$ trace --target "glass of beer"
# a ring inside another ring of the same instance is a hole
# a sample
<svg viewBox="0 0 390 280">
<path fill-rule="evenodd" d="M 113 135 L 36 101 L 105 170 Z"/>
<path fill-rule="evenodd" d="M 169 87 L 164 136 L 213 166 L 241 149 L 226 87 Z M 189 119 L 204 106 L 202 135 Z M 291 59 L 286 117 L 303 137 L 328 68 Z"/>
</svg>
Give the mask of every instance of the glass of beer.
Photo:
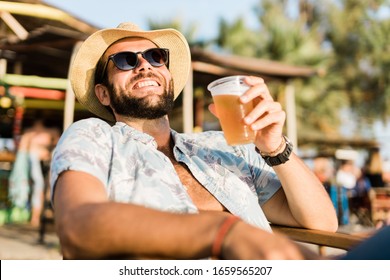
<svg viewBox="0 0 390 280">
<path fill-rule="evenodd" d="M 207 89 L 211 92 L 215 105 L 218 118 L 226 140 L 229 145 L 238 145 L 252 143 L 255 138 L 255 133 L 249 126 L 244 123 L 243 119 L 253 108 L 253 102 L 242 104 L 239 100 L 240 96 L 249 89 L 249 86 L 244 82 L 245 76 L 228 76 L 214 81 L 208 85 Z"/>
</svg>

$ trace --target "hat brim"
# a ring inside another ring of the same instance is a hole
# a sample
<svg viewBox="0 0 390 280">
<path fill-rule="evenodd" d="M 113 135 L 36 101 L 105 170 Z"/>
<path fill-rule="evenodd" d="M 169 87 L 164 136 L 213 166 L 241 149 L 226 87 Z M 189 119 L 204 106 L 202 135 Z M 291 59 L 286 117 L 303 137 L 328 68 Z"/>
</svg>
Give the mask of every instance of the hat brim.
<svg viewBox="0 0 390 280">
<path fill-rule="evenodd" d="M 103 106 L 95 95 L 94 84 L 95 71 L 97 63 L 108 47 L 118 40 L 129 37 L 139 37 L 147 39 L 153 42 L 158 47 L 170 49 L 170 56 L 169 69 L 173 79 L 174 87 L 174 94 L 175 100 L 183 89 L 187 81 L 190 69 L 191 59 L 189 47 L 185 38 L 181 33 L 174 29 L 166 29 L 146 31 L 138 30 L 130 30 L 124 26 L 116 28 L 103 29 L 94 33 L 83 42 L 76 54 L 73 60 L 70 70 L 70 81 L 77 100 L 90 111 L 96 115 L 111 122 L 115 121 L 113 115 Z M 129 27 L 134 29 L 134 24 Z"/>
</svg>

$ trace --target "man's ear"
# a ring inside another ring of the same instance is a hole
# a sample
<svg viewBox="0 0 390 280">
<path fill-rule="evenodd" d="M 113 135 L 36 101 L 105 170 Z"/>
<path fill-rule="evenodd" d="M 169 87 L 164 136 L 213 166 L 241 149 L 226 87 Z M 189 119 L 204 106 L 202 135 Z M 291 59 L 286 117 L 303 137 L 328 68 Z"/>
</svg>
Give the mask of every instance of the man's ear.
<svg viewBox="0 0 390 280">
<path fill-rule="evenodd" d="M 101 84 L 96 84 L 95 87 L 95 93 L 101 104 L 105 106 L 109 106 L 110 104 L 110 98 L 107 87 Z"/>
</svg>

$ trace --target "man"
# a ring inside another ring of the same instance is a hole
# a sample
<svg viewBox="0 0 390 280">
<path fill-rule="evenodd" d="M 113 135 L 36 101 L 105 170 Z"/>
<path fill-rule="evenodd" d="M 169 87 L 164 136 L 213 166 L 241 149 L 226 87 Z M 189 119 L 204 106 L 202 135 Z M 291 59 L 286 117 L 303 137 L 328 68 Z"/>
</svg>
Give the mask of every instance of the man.
<svg viewBox="0 0 390 280">
<path fill-rule="evenodd" d="M 127 22 L 113 29 L 100 30 L 89 37 L 80 48 L 71 67 L 71 82 L 78 101 L 102 119 L 92 118 L 74 123 L 63 135 L 53 155 L 51 181 L 56 224 L 65 258 L 169 258 L 186 259 L 210 257 L 232 259 L 293 259 L 304 258 L 297 247 L 285 238 L 272 233 L 268 222 L 280 224 L 335 231 L 337 227 L 335 211 L 321 183 L 291 150 L 291 146 L 281 134 L 286 116 L 278 103 L 274 102 L 262 78 L 250 77 L 246 81 L 251 87 L 242 98 L 243 103 L 257 100 L 257 106 L 244 120 L 257 134 L 255 145 L 227 146 L 221 132 L 208 132 L 186 135 L 171 130 L 167 115 L 173 107 L 173 102 L 186 84 L 191 63 L 189 47 L 183 35 L 172 29 L 144 31 Z M 280 157 L 285 164 L 275 163 L 276 155 Z M 262 155 L 267 158 L 272 168 L 265 163 Z"/>
<path fill-rule="evenodd" d="M 9 178 L 10 185 L 9 190 L 9 196 L 13 206 L 13 211 L 19 211 L 28 214 L 30 220 L 30 224 L 35 227 L 39 226 L 44 196 L 45 178 L 47 167 L 51 157 L 51 153 L 52 149 L 56 144 L 59 138 L 60 134 L 58 129 L 47 127 L 42 119 L 40 118 L 34 120 L 32 126 L 25 129 L 20 140 L 18 147 L 16 160 Z"/>
</svg>

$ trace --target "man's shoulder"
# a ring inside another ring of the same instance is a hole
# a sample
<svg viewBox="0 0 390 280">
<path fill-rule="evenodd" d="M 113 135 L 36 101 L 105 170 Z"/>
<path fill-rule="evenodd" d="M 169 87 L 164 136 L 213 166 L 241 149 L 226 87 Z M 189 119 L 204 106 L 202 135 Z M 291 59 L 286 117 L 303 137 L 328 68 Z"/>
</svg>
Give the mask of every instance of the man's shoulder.
<svg viewBox="0 0 390 280">
<path fill-rule="evenodd" d="M 110 124 L 103 120 L 98 118 L 90 117 L 91 118 L 82 119 L 74 122 L 70 127 L 71 128 L 84 128 L 97 127 L 101 127 L 107 129 L 111 128 L 112 127 Z"/>
<path fill-rule="evenodd" d="M 69 126 L 64 132 L 62 136 L 62 138 L 67 137 L 74 137 L 75 134 L 78 137 L 85 135 L 97 134 L 98 135 L 103 134 L 108 135 L 112 129 L 111 125 L 106 122 L 105 121 L 98 118 L 85 118 L 87 119 L 83 119 L 76 121 Z"/>
<path fill-rule="evenodd" d="M 97 118 L 89 118 L 76 121 L 73 123 L 63 132 L 57 145 L 57 150 L 66 152 L 70 150 L 68 149 L 75 150 L 77 146 L 81 151 L 86 151 L 90 149 L 96 149 L 97 146 L 102 147 L 106 145 L 107 147 L 111 147 L 112 136 L 113 132 L 112 128 L 109 124 L 102 120 Z"/>
<path fill-rule="evenodd" d="M 100 124 L 104 125 L 111 126 L 108 122 L 99 118 L 93 117 L 88 117 L 90 118 L 86 118 L 75 121 L 74 124 L 80 124 L 78 123 L 85 124 Z"/>
<path fill-rule="evenodd" d="M 202 131 L 204 132 L 188 133 L 179 133 L 180 137 L 184 139 L 188 142 L 189 140 L 190 141 L 205 143 L 211 144 L 210 140 L 214 143 L 220 141 L 224 141 L 223 133 L 220 131 Z"/>
</svg>

